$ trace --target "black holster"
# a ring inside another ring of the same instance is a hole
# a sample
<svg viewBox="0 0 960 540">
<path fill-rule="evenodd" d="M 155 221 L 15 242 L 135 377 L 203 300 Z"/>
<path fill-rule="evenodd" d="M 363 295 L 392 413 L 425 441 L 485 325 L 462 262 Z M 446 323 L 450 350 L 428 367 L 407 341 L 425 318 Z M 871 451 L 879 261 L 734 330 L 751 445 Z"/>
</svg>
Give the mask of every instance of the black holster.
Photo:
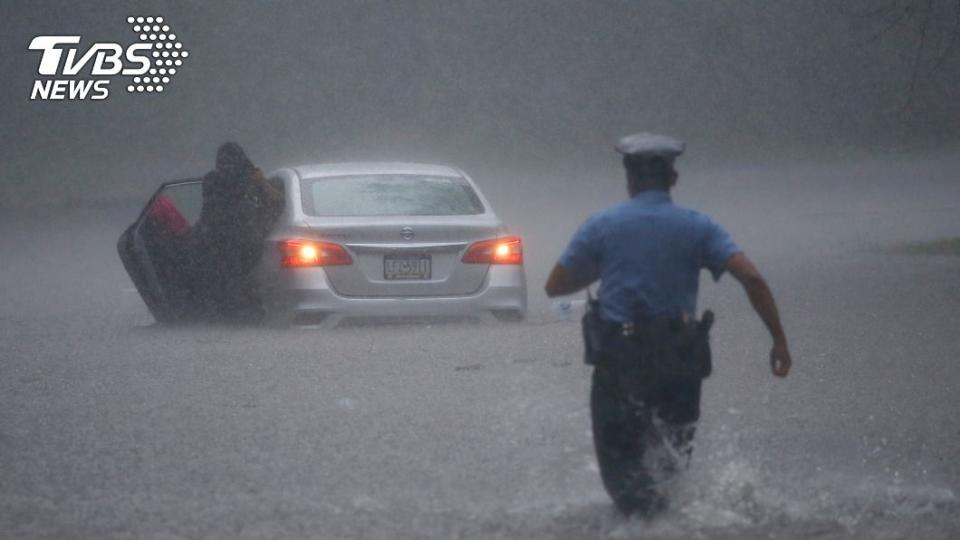
<svg viewBox="0 0 960 540">
<path fill-rule="evenodd" d="M 599 301 L 588 295 L 585 312 L 581 320 L 581 325 L 584 344 L 584 364 L 592 366 L 597 365 L 601 353 L 603 336 L 605 329 L 606 322 L 599 317 Z"/>
</svg>

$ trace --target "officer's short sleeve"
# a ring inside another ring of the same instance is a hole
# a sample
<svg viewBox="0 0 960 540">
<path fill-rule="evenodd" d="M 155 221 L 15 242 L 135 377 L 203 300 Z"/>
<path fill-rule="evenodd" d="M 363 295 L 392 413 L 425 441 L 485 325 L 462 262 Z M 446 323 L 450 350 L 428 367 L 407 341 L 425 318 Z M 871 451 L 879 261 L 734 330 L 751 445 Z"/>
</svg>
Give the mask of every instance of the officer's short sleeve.
<svg viewBox="0 0 960 540">
<path fill-rule="evenodd" d="M 600 220 L 595 216 L 589 219 L 578 229 L 567 248 L 561 256 L 558 262 L 569 274 L 576 285 L 588 285 L 599 278 L 599 268 L 601 247 L 600 236 Z"/>
<path fill-rule="evenodd" d="M 710 271 L 715 281 L 719 280 L 725 271 L 727 263 L 732 256 L 741 251 L 727 231 L 721 226 L 709 218 L 704 218 L 704 231 L 703 266 Z"/>
</svg>

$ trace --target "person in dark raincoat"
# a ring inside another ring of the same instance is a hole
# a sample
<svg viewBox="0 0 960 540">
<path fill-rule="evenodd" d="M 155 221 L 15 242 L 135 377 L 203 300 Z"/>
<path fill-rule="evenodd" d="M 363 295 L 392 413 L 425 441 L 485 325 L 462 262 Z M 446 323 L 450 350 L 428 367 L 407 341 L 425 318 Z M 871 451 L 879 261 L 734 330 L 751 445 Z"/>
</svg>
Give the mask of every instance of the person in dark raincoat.
<svg viewBox="0 0 960 540">
<path fill-rule="evenodd" d="M 215 169 L 203 177 L 203 204 L 196 231 L 197 292 L 203 315 L 218 320 L 241 322 L 256 322 L 262 318 L 263 311 L 256 285 L 251 275 L 262 254 L 265 238 L 283 207 L 283 195 L 270 185 L 237 143 L 227 142 L 218 149 Z"/>
</svg>

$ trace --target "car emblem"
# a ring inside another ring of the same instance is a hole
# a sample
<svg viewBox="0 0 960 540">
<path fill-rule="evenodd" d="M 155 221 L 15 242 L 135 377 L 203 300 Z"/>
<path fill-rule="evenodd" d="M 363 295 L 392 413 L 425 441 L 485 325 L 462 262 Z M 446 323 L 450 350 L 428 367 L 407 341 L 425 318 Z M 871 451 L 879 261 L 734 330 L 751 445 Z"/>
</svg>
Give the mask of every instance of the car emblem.
<svg viewBox="0 0 960 540">
<path fill-rule="evenodd" d="M 411 240 L 415 237 L 414 231 L 411 227 L 407 226 L 401 229 L 401 237 L 405 240 Z"/>
</svg>

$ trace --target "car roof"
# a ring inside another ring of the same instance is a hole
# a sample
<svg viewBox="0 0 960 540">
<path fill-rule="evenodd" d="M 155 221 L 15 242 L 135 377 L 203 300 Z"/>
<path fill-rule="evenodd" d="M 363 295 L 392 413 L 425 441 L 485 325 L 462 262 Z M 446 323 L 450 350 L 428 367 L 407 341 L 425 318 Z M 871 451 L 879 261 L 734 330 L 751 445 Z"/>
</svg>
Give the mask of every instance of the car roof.
<svg viewBox="0 0 960 540">
<path fill-rule="evenodd" d="M 432 164 L 393 162 L 347 162 L 345 163 L 322 163 L 301 165 L 291 168 L 302 178 L 311 178 L 331 176 L 371 174 L 401 174 L 462 177 L 462 173 L 457 169 L 447 166 Z"/>
</svg>

